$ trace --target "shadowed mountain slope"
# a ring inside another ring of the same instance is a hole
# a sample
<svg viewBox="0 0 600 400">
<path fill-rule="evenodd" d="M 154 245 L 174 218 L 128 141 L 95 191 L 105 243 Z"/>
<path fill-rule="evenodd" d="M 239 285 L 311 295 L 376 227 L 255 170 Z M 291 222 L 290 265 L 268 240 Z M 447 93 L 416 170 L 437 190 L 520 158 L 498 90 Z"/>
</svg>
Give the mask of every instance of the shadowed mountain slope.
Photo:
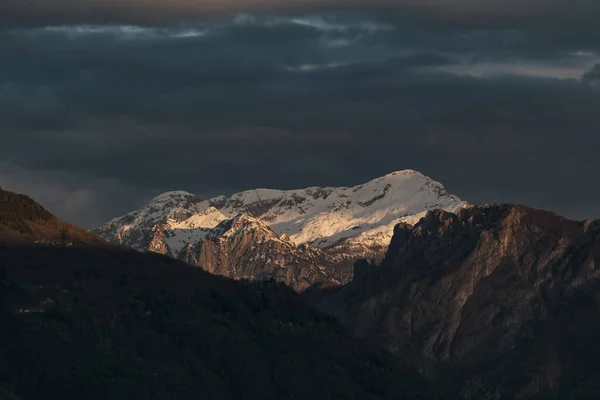
<svg viewBox="0 0 600 400">
<path fill-rule="evenodd" d="M 464 397 L 497 399 L 538 396 L 542 398 L 599 398 L 600 387 L 597 383 L 600 376 L 600 351 L 596 344 L 600 331 L 600 221 L 575 222 L 546 212 L 515 205 L 464 208 L 457 215 L 435 210 L 414 226 L 398 224 L 386 256 L 380 266 L 357 263 L 353 282 L 343 288 L 314 291 L 309 294 L 320 308 L 335 316 L 357 336 L 382 344 L 393 354 L 403 355 L 407 349 L 416 349 L 428 359 L 459 372 Z"/>
</svg>

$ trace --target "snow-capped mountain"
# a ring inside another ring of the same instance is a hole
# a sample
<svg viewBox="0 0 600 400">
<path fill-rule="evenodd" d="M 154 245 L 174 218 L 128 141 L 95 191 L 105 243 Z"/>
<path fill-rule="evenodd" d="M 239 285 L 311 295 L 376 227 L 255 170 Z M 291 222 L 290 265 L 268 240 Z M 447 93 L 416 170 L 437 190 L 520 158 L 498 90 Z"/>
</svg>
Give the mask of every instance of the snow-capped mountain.
<svg viewBox="0 0 600 400">
<path fill-rule="evenodd" d="M 206 200 L 187 192 L 179 191 L 165 193 L 155 198 L 145 207 L 113 220 L 94 231 L 103 237 L 141 251 L 151 250 L 178 257 L 189 257 L 189 249 L 202 242 L 208 234 L 213 240 L 216 234 L 214 229 L 224 221 L 229 220 L 241 214 L 254 218 L 266 225 L 279 237 L 296 246 L 303 245 L 304 249 L 317 248 L 326 254 L 332 262 L 346 265 L 350 271 L 353 262 L 361 258 L 381 259 L 391 240 L 394 226 L 399 222 L 416 223 L 428 210 L 439 209 L 455 212 L 467 204 L 455 196 L 448 194 L 441 184 L 413 170 L 406 170 L 392 173 L 355 187 L 317 187 L 295 190 L 256 189 L 237 193 L 229 197 L 221 196 Z M 346 281 L 350 276 L 341 276 L 341 280 Z"/>
</svg>

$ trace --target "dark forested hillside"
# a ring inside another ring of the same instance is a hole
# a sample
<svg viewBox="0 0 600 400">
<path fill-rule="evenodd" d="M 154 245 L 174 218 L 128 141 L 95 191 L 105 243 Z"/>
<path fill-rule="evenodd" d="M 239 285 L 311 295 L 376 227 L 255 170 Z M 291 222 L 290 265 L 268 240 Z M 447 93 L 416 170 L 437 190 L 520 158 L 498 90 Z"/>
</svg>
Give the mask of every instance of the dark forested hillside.
<svg viewBox="0 0 600 400">
<path fill-rule="evenodd" d="M 0 188 L 0 223 L 7 227 L 17 229 L 21 228 L 20 223 L 24 221 L 49 221 L 55 218 L 54 216 L 33 200 L 25 195 L 6 191 Z"/>
<path fill-rule="evenodd" d="M 334 320 L 315 311 L 290 289 L 280 284 L 233 282 L 165 257 L 107 248 L 4 246 L 0 248 L 0 388 L 0 398 L 28 400 L 49 399 L 283 399 L 427 399 L 440 398 L 426 381 L 403 366 L 402 362 L 347 338 Z"/>
<path fill-rule="evenodd" d="M 61 244 L 106 244 L 104 240 L 86 230 L 67 223 L 57 218 L 32 199 L 24 195 L 0 189 L 0 242 L 39 242 Z"/>
</svg>

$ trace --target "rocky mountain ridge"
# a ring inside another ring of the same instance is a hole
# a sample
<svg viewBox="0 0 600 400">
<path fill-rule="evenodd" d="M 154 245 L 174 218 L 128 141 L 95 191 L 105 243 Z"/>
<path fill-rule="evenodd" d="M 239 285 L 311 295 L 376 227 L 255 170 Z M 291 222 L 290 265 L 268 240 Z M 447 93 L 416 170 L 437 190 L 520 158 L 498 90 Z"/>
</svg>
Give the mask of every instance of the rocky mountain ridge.
<svg viewBox="0 0 600 400">
<path fill-rule="evenodd" d="M 428 210 L 439 208 L 454 212 L 467 205 L 455 196 L 448 194 L 441 184 L 413 170 L 406 170 L 393 173 L 352 188 L 311 188 L 287 191 L 264 189 L 259 189 L 238 193 L 229 197 L 221 196 L 206 200 L 187 192 L 178 191 L 165 193 L 153 199 L 146 207 L 114 219 L 94 231 L 106 239 L 143 251 L 150 250 L 193 261 L 196 257 L 190 257 L 189 248 L 202 248 L 201 243 L 208 237 L 214 238 L 217 225 L 243 214 L 248 218 L 254 218 L 269 228 L 275 237 L 288 237 L 288 242 L 297 248 L 290 253 L 304 253 L 301 258 L 310 259 L 309 265 L 318 264 L 322 270 L 333 266 L 334 273 L 333 278 L 341 282 L 351 279 L 352 264 L 362 258 L 379 260 L 383 257 L 391 238 L 394 225 L 400 222 L 415 223 Z M 259 255 L 247 253 L 243 255 L 251 258 Z M 203 265 L 208 269 L 216 269 L 209 265 Z M 206 261 L 217 260 L 209 257 Z"/>
<path fill-rule="evenodd" d="M 286 284 L 297 291 L 302 291 L 315 284 L 338 284 L 334 267 L 322 250 L 303 245 L 297 246 L 285 235 L 278 236 L 266 225 L 257 219 L 243 213 L 230 220 L 225 220 L 207 234 L 203 240 L 189 245 L 180 253 L 179 258 L 187 263 L 201 267 L 209 272 L 239 280 L 264 281 L 272 279 Z"/>
<path fill-rule="evenodd" d="M 540 398 L 559 398 L 576 393 L 586 398 L 583 393 L 600 393 L 594 380 L 600 373 L 597 359 L 600 355 L 594 344 L 600 328 L 600 221 L 571 221 L 547 212 L 514 205 L 467 207 L 456 215 L 439 210 L 430 212 L 417 225 L 398 224 L 386 256 L 380 265 L 357 263 L 352 282 L 344 287 L 308 292 L 307 296 L 321 309 L 336 317 L 358 337 L 382 344 L 393 354 L 404 355 L 410 348 L 430 359 L 464 372 L 466 398 L 526 398 L 531 395 Z"/>
</svg>

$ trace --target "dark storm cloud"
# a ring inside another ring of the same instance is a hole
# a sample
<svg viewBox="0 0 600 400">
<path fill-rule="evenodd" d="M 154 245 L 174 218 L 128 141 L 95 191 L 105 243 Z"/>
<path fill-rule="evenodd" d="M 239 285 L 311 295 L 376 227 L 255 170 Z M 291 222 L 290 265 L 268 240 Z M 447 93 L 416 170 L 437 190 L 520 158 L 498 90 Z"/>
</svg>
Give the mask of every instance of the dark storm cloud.
<svg viewBox="0 0 600 400">
<path fill-rule="evenodd" d="M 34 2 L 20 17 L 30 18 L 38 10 L 45 23 L 37 27 L 14 26 L 1 32 L 0 95 L 0 185 L 29 193 L 66 218 L 90 227 L 129 210 L 161 191 L 183 189 L 210 196 L 257 187 L 292 188 L 315 185 L 354 185 L 396 169 L 415 168 L 445 183 L 449 190 L 473 202 L 516 201 L 559 211 L 575 217 L 600 216 L 600 190 L 593 183 L 600 170 L 595 153 L 600 143 L 595 129 L 599 124 L 600 92 L 586 82 L 593 82 L 600 51 L 596 33 L 564 29 L 549 37 L 544 26 L 525 29 L 478 29 L 408 24 L 393 16 L 381 17 L 359 13 L 265 14 L 240 14 L 164 25 L 144 23 L 159 11 L 146 2 L 148 16 L 119 25 L 99 24 L 60 25 L 55 18 L 68 8 L 59 0 L 41 11 Z M 183 10 L 183 3 L 172 3 L 171 14 Z M 474 9 L 464 13 L 484 13 L 483 6 L 473 4 Z M 95 3 L 89 1 L 83 11 L 90 11 Z M 136 3 L 120 2 L 123 7 Z"/>
<path fill-rule="evenodd" d="M 592 22 L 600 13 L 600 6 L 596 0 L 501 0 L 482 1 L 476 0 L 299 0 L 288 1 L 276 0 L 172 0 L 167 2 L 159 0 L 88 0 L 84 2 L 73 0 L 4 0 L 0 6 L 0 21 L 14 25 L 37 25 L 83 23 L 105 23 L 166 24 L 235 12 L 295 12 L 339 10 L 354 10 L 369 11 L 376 10 L 399 11 L 411 17 L 419 17 L 424 20 L 450 21 L 474 24 L 498 22 L 532 21 L 567 20 L 575 22 Z"/>
</svg>

